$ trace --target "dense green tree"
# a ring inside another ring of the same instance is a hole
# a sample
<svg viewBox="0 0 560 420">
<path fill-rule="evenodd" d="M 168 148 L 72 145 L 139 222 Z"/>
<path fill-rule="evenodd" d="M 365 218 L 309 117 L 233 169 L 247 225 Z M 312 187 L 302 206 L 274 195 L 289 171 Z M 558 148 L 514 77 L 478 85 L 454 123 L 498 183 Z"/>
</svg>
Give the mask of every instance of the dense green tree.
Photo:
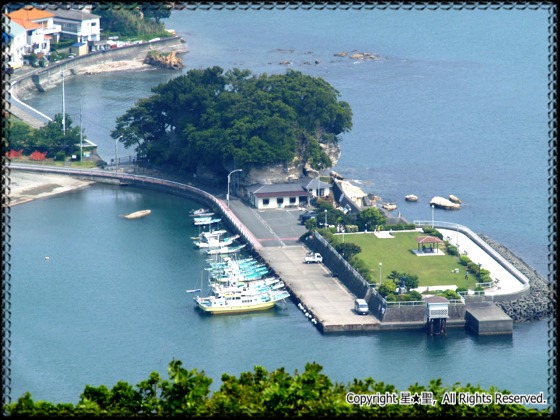
<svg viewBox="0 0 560 420">
<path fill-rule="evenodd" d="M 10 121 L 8 132 L 7 130 L 9 148 L 18 151 L 23 149 L 25 154 L 33 152 L 34 136 L 34 129 L 27 124 L 19 121 Z"/>
<path fill-rule="evenodd" d="M 172 4 L 170 3 L 162 3 L 157 2 L 153 3 L 140 3 L 141 10 L 144 16 L 144 19 L 153 19 L 158 25 L 161 19 L 166 19 L 171 16 Z"/>
<path fill-rule="evenodd" d="M 373 207 L 369 207 L 360 212 L 357 218 L 357 222 L 361 230 L 364 230 L 367 225 L 368 230 L 374 230 L 376 226 L 384 225 L 386 221 L 386 217 L 382 211 L 377 208 Z"/>
<path fill-rule="evenodd" d="M 344 243 L 338 243 L 335 247 L 336 251 L 343 256 L 346 260 L 350 260 L 353 256 L 358 254 L 361 252 L 361 248 L 359 245 L 352 243 L 346 242 L 342 242 Z"/>
<path fill-rule="evenodd" d="M 73 127 L 73 120 L 67 113 L 64 123 L 60 112 L 54 116 L 53 120 L 38 129 L 34 129 L 27 125 L 22 123 L 11 123 L 8 138 L 10 148 L 18 151 L 23 149 L 24 154 L 29 154 L 36 150 L 43 152 L 48 152 L 48 157 L 55 157 L 58 152 L 63 152 L 67 156 L 74 154 L 79 149 L 80 139 L 80 127 Z M 82 140 L 87 138 L 82 131 Z M 64 131 L 63 126 L 66 127 Z"/>
<path fill-rule="evenodd" d="M 243 372 L 237 377 L 227 374 L 222 375 L 222 386 L 210 396 L 209 387 L 212 381 L 202 371 L 183 369 L 181 361 L 173 360 L 168 367 L 169 380 L 163 380 L 155 372 L 135 387 L 121 380 L 111 389 L 103 385 L 96 387 L 87 386 L 76 405 L 69 403 L 55 404 L 43 401 L 34 401 L 28 392 L 13 403 L 3 405 L 3 414 L 9 416 L 62 417 L 71 416 L 138 417 L 154 416 L 163 417 L 179 416 L 186 417 L 218 416 L 269 417 L 336 417 L 421 417 L 425 416 L 498 417 L 528 416 L 541 417 L 549 416 L 547 408 L 539 410 L 516 404 L 442 404 L 443 395 L 448 392 L 493 395 L 498 392 L 505 394 L 510 392 L 492 387 L 487 391 L 477 386 L 455 384 L 451 387 L 443 387 L 441 379 L 434 379 L 426 386 L 413 384 L 405 391 L 411 397 L 416 395 L 431 399 L 435 404 L 399 404 L 397 400 L 390 404 L 355 404 L 354 395 L 394 395 L 400 399 L 403 394 L 392 385 L 375 381 L 371 378 L 355 379 L 349 384 L 333 383 L 322 371 L 323 367 L 315 363 L 307 363 L 303 372 L 291 375 L 281 368 L 270 372 L 256 365 L 253 372 Z"/>
<path fill-rule="evenodd" d="M 195 171 L 198 164 L 202 163 L 208 166 L 215 166 L 223 171 L 233 163 L 238 167 L 249 165 L 288 164 L 298 157 L 318 170 L 330 166 L 331 162 L 320 144 L 336 144 L 340 139 L 339 135 L 352 127 L 352 114 L 348 104 L 338 100 L 339 93 L 323 80 L 304 75 L 300 72 L 290 71 L 283 75 L 254 75 L 248 70 L 233 69 L 226 71 L 216 66 L 202 70 L 191 70 L 185 74 L 153 88 L 152 95 L 139 101 L 123 115 L 117 118 L 116 127 L 112 134 L 113 138 L 120 139 L 126 147 L 134 147 L 138 154 L 153 163 L 171 165 L 181 171 Z"/>
</svg>

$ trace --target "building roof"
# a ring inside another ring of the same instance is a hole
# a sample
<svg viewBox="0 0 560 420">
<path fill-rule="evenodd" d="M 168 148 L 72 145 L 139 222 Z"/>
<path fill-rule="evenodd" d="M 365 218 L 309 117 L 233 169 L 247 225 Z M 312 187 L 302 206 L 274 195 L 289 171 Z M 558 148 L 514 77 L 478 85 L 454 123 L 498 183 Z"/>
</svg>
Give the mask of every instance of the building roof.
<svg viewBox="0 0 560 420">
<path fill-rule="evenodd" d="M 416 240 L 418 244 L 433 243 L 442 243 L 444 242 L 440 239 L 434 236 L 419 236 L 421 237 L 417 237 Z"/>
<path fill-rule="evenodd" d="M 14 18 L 10 18 L 11 21 L 18 24 L 18 25 L 22 27 L 26 30 L 35 29 L 37 29 L 43 27 L 39 24 L 22 18 L 16 18 L 18 17 Z"/>
<path fill-rule="evenodd" d="M 280 184 L 276 184 L 264 185 L 256 184 L 246 189 L 257 197 L 265 198 L 268 197 L 281 197 L 296 196 L 307 195 L 307 192 L 300 183 L 284 183 Z"/>
<path fill-rule="evenodd" d="M 54 17 L 54 14 L 48 11 L 40 9 L 30 6 L 26 6 L 25 8 L 19 9 L 8 14 L 11 19 L 22 19 L 32 21 L 40 20 L 49 18 Z"/>
<path fill-rule="evenodd" d="M 101 16 L 75 9 L 48 9 L 53 12 L 56 18 L 79 21 L 97 19 Z"/>
<path fill-rule="evenodd" d="M 318 178 L 311 178 L 307 177 L 302 179 L 302 184 L 304 188 L 308 190 L 312 189 L 329 188 L 333 185 L 328 183 L 323 182 Z"/>
<path fill-rule="evenodd" d="M 7 19 L 8 32 L 10 36 L 15 37 L 18 35 L 26 32 L 25 28 L 19 23 L 16 20 L 12 19 Z"/>
<path fill-rule="evenodd" d="M 428 304 L 432 303 L 449 303 L 449 300 L 446 298 L 442 296 L 436 295 L 432 295 L 434 296 L 428 296 L 423 298 L 423 300 L 427 302 Z"/>
</svg>

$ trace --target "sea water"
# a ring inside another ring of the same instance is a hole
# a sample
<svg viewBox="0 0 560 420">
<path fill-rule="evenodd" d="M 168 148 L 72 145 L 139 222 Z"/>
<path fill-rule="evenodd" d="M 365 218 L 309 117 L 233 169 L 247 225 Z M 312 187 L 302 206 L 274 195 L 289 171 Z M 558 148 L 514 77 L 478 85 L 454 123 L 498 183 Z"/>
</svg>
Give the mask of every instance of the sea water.
<svg viewBox="0 0 560 420">
<path fill-rule="evenodd" d="M 436 220 L 460 223 L 507 246 L 543 275 L 548 275 L 548 13 L 546 9 L 398 10 L 377 8 L 373 10 L 186 10 L 173 12 L 166 24 L 186 39 L 189 52 L 182 57 L 187 70 L 212 66 L 247 68 L 256 73 L 283 73 L 288 67 L 329 81 L 354 110 L 354 128 L 342 136 L 340 160 L 334 169 L 372 193 L 398 204 L 398 210 L 407 220 L 429 220 L 433 214 L 428 202 L 432 196 L 454 194 L 465 202 L 459 212 L 434 211 Z M 174 357 L 183 361 L 186 367 L 205 371 L 219 387 L 220 374 L 252 370 L 254 365 L 302 371 L 306 362 L 318 361 L 332 380 L 345 382 L 369 376 L 401 388 L 439 377 L 448 385 L 455 382 L 490 385 L 520 393 L 546 392 L 548 377 L 548 322 L 515 325 L 512 337 L 476 337 L 462 330 L 450 330 L 446 337 L 428 337 L 422 332 L 389 332 L 354 335 L 321 335 L 293 304 L 266 313 L 228 317 L 201 317 L 184 291 L 197 286 L 205 259 L 189 240 L 194 233 L 185 213 L 197 203 L 151 191 L 96 186 L 86 190 L 18 206 L 11 210 L 11 369 L 12 399 L 29 390 L 36 399 L 76 402 L 85 384 L 113 386 L 120 379 L 136 384 L 155 369 L 165 376 L 167 363 Z M 80 107 L 86 132 L 106 161 L 116 156 L 134 155 L 109 137 L 116 118 L 150 92 L 151 87 L 180 74 L 173 71 L 151 70 L 68 78 L 65 87 L 66 109 L 77 125 Z M 27 100 L 30 105 L 49 115 L 61 111 L 61 86 Z M 381 60 L 363 61 L 333 55 L 339 52 L 375 52 Z M 131 222 L 118 216 L 142 208 L 152 208 L 151 216 Z M 406 194 L 419 195 L 418 204 L 403 201 Z"/>
</svg>

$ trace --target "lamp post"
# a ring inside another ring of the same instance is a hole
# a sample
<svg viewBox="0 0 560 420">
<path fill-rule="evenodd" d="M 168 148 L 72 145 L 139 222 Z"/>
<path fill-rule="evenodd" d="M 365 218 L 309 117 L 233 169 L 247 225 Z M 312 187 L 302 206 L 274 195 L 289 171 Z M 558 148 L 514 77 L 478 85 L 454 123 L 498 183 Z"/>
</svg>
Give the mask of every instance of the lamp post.
<svg viewBox="0 0 560 420">
<path fill-rule="evenodd" d="M 328 226 L 327 223 L 327 211 L 325 208 L 324 212 L 325 216 L 325 224 L 324 226 L 326 230 Z"/>
<path fill-rule="evenodd" d="M 61 72 L 62 80 L 62 119 L 63 129 L 63 133 L 65 133 L 66 126 L 65 113 L 65 91 L 64 72 L 64 68 Z"/>
<path fill-rule="evenodd" d="M 433 204 L 431 205 L 432 209 L 432 230 L 434 227 L 434 210 L 435 206 Z"/>
<path fill-rule="evenodd" d="M 381 285 L 382 271 L 382 262 L 380 262 L 379 265 L 379 286 Z"/>
<path fill-rule="evenodd" d="M 236 172 L 242 171 L 242 169 L 236 169 L 232 171 L 228 174 L 227 180 L 228 178 L 227 196 L 226 194 L 227 202 L 227 206 L 229 209 L 230 187 L 230 178 L 233 173 Z"/>
<path fill-rule="evenodd" d="M 118 141 L 122 138 L 122 135 L 115 139 L 115 174 L 118 172 L 118 160 L 117 149 L 117 145 Z"/>
</svg>

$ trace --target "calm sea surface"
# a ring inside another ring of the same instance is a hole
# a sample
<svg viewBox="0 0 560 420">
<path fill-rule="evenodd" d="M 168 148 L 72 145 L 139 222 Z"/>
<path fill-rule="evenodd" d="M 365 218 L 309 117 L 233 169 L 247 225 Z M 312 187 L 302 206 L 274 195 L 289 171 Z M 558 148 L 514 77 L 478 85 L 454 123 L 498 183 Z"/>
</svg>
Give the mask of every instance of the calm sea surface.
<svg viewBox="0 0 560 420">
<path fill-rule="evenodd" d="M 427 337 L 423 332 L 391 332 L 362 335 L 321 335 L 293 304 L 267 313 L 226 317 L 201 317 L 184 291 L 197 286 L 204 263 L 203 254 L 193 249 L 190 237 L 196 233 L 184 213 L 198 204 L 188 200 L 149 191 L 96 186 L 80 191 L 11 208 L 11 365 L 12 400 L 29 390 L 35 399 L 75 403 L 86 384 L 113 386 L 119 379 L 135 384 L 156 370 L 165 375 L 170 359 L 181 359 L 186 367 L 205 371 L 219 387 L 221 373 L 237 374 L 257 366 L 303 370 L 306 362 L 319 362 L 332 380 L 343 382 L 368 377 L 396 385 L 400 391 L 417 382 L 426 385 L 431 378 L 442 378 L 445 384 L 468 383 L 526 393 L 548 391 L 548 327 L 546 321 L 515 326 L 511 337 L 477 337 L 460 330 L 450 330 L 446 337 Z M 455 194 L 465 202 L 459 212 L 434 211 L 437 220 L 461 223 L 504 244 L 542 274 L 548 276 L 548 10 L 375 10 L 186 10 L 174 12 L 166 24 L 186 39 L 189 53 L 183 56 L 186 70 L 213 66 L 247 68 L 256 73 L 281 73 L 290 68 L 326 79 L 354 111 L 354 129 L 343 136 L 342 155 L 334 170 L 360 184 L 363 189 L 397 203 L 402 215 L 411 221 L 431 219 L 430 198 Z M 115 156 L 115 143 L 109 136 L 117 118 L 155 85 L 177 76 L 178 72 L 151 70 L 70 78 L 65 83 L 66 109 L 78 126 L 80 109 L 86 136 L 99 146 L 99 153 L 108 162 Z M 26 101 L 49 116 L 62 111 L 62 90 L 60 86 Z M 372 52 L 383 57 L 377 61 L 357 61 L 334 53 Z M 153 209 L 151 217 L 130 221 L 118 216 L 142 208 Z M 404 202 L 406 194 L 419 195 L 419 203 Z M 118 145 L 118 157 L 134 154 Z"/>
</svg>

